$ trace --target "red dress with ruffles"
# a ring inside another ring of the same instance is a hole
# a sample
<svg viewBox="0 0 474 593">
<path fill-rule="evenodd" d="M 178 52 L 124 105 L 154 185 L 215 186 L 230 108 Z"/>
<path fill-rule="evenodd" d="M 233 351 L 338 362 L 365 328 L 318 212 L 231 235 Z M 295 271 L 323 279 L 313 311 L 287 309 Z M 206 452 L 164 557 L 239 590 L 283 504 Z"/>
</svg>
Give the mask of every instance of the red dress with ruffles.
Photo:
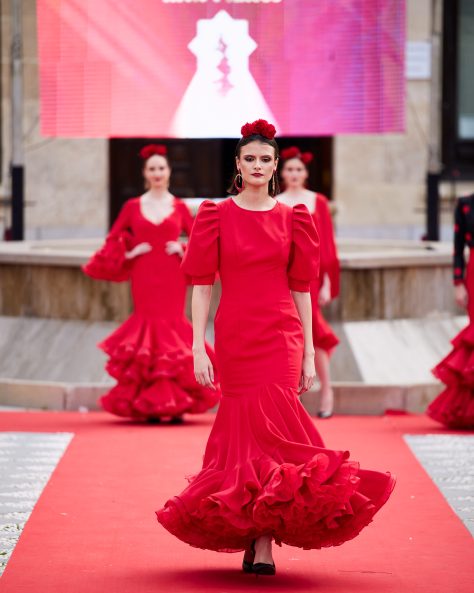
<svg viewBox="0 0 474 593">
<path fill-rule="evenodd" d="M 175 197 L 173 212 L 159 224 L 155 224 L 143 216 L 139 197 L 125 203 L 103 246 L 82 269 L 93 278 L 114 281 L 130 280 L 134 307 L 132 315 L 113 333 L 99 345 L 109 357 L 106 368 L 109 374 L 117 380 L 117 385 L 99 400 L 104 409 L 119 416 L 143 419 L 180 416 L 185 413 L 201 413 L 214 406 L 220 398 L 220 392 L 199 386 L 194 377 L 192 347 L 192 327 L 185 315 L 186 281 L 180 268 L 181 258 L 177 255 L 168 255 L 165 250 L 167 241 L 177 241 L 182 231 L 190 235 L 193 219 L 185 203 Z M 129 260 L 125 259 L 125 252 L 143 242 L 151 243 L 151 251 Z M 214 357 L 212 349 L 208 347 L 209 356 Z"/>
<path fill-rule="evenodd" d="M 320 269 L 319 278 L 311 283 L 311 293 L 313 320 L 313 341 L 315 347 L 326 351 L 330 354 L 338 344 L 339 340 L 328 323 L 324 318 L 318 301 L 320 289 L 325 275 L 329 276 L 331 293 L 331 299 L 338 297 L 340 286 L 340 268 L 331 215 L 327 198 L 323 194 L 315 193 L 315 209 L 311 214 L 320 238 Z"/>
<path fill-rule="evenodd" d="M 459 199 L 455 211 L 454 242 L 454 284 L 465 283 L 468 294 L 468 306 L 469 324 L 452 341 L 453 349 L 433 370 L 433 374 L 447 386 L 441 393 L 430 405 L 426 411 L 429 416 L 449 428 L 474 428 L 474 193 L 473 195 Z M 466 271 L 464 251 L 467 245 L 470 249 L 470 253 Z"/>
<path fill-rule="evenodd" d="M 219 271 L 223 293 L 215 321 L 216 355 L 223 395 L 207 445 L 201 470 L 182 493 L 169 500 L 157 513 L 158 521 L 175 536 L 195 547 L 233 553 L 245 549 L 258 535 L 271 534 L 277 542 L 309 549 L 341 544 L 357 535 L 390 496 L 394 483 L 390 474 L 360 469 L 357 462 L 349 460 L 349 452 L 325 449 L 322 439 L 298 398 L 304 342 L 302 326 L 290 291 L 308 292 L 318 267 L 318 236 L 307 207 L 300 205 L 293 208 L 277 202 L 271 211 L 253 211 L 242 209 L 230 198 L 218 204 L 208 201 L 201 205 L 182 266 L 193 284 L 211 285 Z"/>
</svg>

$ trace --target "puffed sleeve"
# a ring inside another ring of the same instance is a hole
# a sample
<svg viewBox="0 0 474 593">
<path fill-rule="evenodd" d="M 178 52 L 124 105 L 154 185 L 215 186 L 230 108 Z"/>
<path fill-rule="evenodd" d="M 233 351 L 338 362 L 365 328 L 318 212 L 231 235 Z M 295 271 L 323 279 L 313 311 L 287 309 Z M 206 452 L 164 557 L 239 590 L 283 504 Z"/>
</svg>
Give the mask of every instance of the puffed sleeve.
<svg viewBox="0 0 474 593">
<path fill-rule="evenodd" d="M 94 253 L 90 259 L 82 268 L 85 274 L 95 279 L 117 282 L 127 281 L 130 277 L 131 265 L 131 260 L 125 259 L 126 252 L 130 250 L 133 242 L 133 238 L 130 227 L 131 207 L 130 202 L 126 202 L 119 214 L 106 238 L 105 242 L 98 251 Z"/>
<path fill-rule="evenodd" d="M 320 275 L 321 281 L 326 274 L 329 277 L 331 290 L 331 298 L 335 298 L 339 295 L 340 281 L 340 266 L 335 239 L 333 223 L 327 198 L 321 194 L 317 194 L 317 202 L 316 215 L 319 219 L 320 226 L 318 229 L 321 243 L 320 246 Z"/>
<path fill-rule="evenodd" d="M 181 264 L 182 269 L 191 284 L 196 285 L 213 285 L 219 266 L 219 213 L 217 205 L 210 200 L 206 200 L 201 204 L 194 222 L 186 251 Z"/>
<path fill-rule="evenodd" d="M 293 207 L 292 232 L 292 240 L 288 270 L 289 286 L 291 290 L 299 292 L 309 292 L 310 288 L 310 283 L 318 277 L 320 256 L 319 237 L 311 216 L 306 206 L 302 204 Z"/>
<path fill-rule="evenodd" d="M 454 285 L 464 282 L 465 257 L 464 250 L 465 252 L 466 238 L 466 216 L 465 218 L 466 210 L 469 206 L 464 199 L 459 199 L 456 206 L 454 218 L 454 246 L 453 277 Z"/>
</svg>

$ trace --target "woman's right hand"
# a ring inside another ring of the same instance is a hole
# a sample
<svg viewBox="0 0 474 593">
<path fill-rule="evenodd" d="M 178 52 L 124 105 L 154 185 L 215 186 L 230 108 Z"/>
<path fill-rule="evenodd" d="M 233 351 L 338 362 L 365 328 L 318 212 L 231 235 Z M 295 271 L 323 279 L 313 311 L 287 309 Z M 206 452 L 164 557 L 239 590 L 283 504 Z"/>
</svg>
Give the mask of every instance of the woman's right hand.
<svg viewBox="0 0 474 593">
<path fill-rule="evenodd" d="M 464 309 L 467 309 L 468 301 L 468 294 L 465 284 L 461 283 L 454 286 L 454 292 L 455 300 L 458 306 Z"/>
<path fill-rule="evenodd" d="M 214 371 L 212 363 L 206 351 L 201 349 L 197 351 L 193 350 L 194 360 L 194 370 L 196 381 L 201 385 L 216 390 L 214 383 Z"/>
<path fill-rule="evenodd" d="M 152 246 L 148 243 L 144 242 L 137 245 L 130 251 L 125 254 L 126 259 L 132 259 L 138 256 L 149 252 L 152 250 Z"/>
</svg>

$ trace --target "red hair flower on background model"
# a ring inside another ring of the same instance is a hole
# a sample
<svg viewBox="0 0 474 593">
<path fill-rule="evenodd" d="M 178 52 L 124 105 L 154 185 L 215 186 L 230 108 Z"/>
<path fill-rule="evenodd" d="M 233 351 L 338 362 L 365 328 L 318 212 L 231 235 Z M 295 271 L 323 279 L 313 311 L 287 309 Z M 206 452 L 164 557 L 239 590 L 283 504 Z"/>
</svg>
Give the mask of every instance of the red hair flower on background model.
<svg viewBox="0 0 474 593">
<path fill-rule="evenodd" d="M 160 144 L 150 144 L 145 146 L 139 151 L 139 155 L 144 161 L 148 160 L 152 156 L 156 155 L 163 156 L 167 156 L 168 153 L 166 145 Z"/>
</svg>

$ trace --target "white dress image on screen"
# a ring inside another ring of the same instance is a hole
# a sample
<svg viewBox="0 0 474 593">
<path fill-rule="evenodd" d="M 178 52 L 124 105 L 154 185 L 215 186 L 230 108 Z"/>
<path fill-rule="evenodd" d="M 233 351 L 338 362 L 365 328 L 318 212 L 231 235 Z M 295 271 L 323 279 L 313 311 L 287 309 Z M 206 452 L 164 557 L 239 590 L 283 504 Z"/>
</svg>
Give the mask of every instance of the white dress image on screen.
<svg viewBox="0 0 474 593">
<path fill-rule="evenodd" d="M 197 35 L 187 46 L 197 59 L 196 72 L 182 98 L 172 122 L 170 131 L 173 136 L 190 138 L 211 137 L 238 137 L 243 123 L 261 118 L 266 119 L 279 128 L 272 112 L 249 69 L 249 57 L 258 46 L 248 33 L 249 28 L 248 21 L 244 19 L 233 19 L 226 11 L 221 10 L 211 19 L 201 19 L 197 21 Z"/>
</svg>

